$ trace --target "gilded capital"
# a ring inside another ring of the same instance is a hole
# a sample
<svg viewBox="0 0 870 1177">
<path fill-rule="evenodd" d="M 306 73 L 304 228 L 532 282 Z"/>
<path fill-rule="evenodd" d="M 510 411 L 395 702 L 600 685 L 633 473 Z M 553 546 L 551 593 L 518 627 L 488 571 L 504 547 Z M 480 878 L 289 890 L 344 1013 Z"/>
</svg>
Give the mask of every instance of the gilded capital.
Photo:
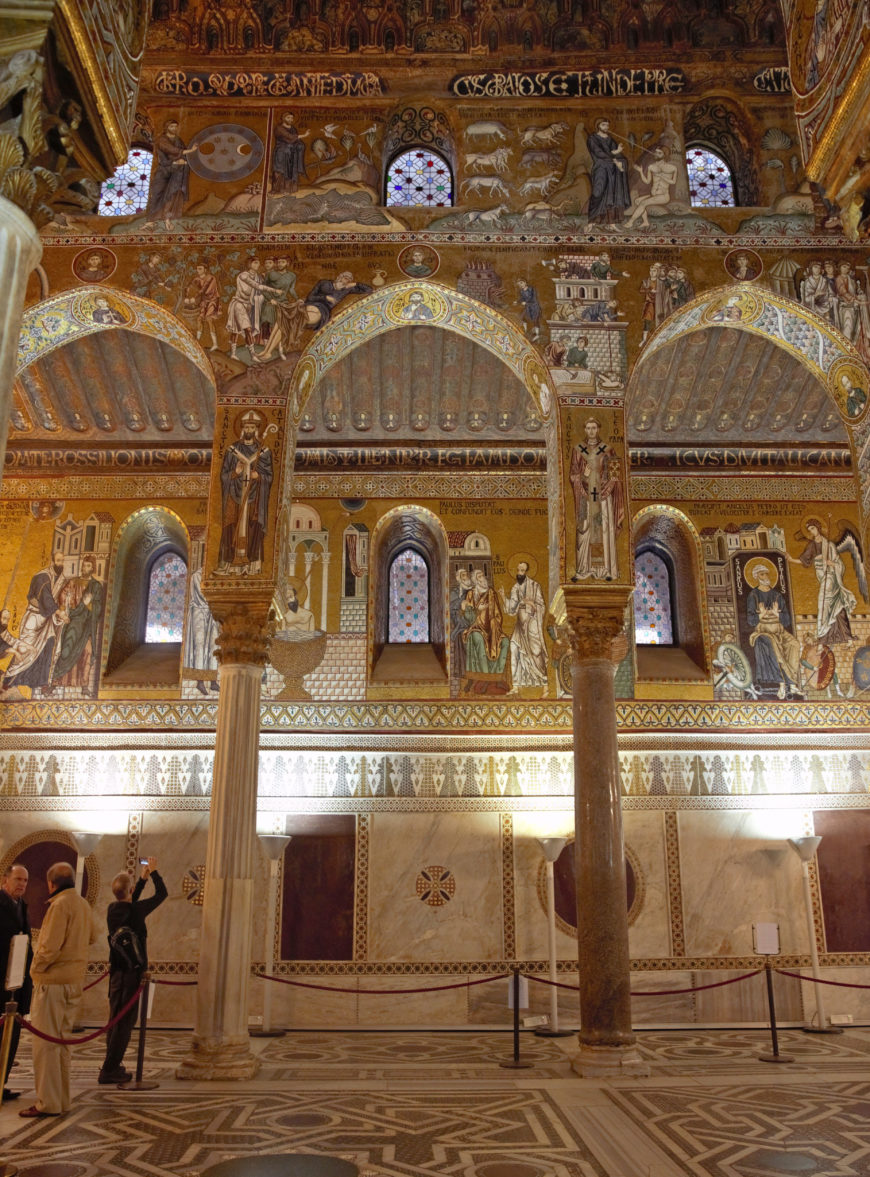
<svg viewBox="0 0 870 1177">
<path fill-rule="evenodd" d="M 564 628 L 575 661 L 612 660 L 614 639 L 622 633 L 624 626 L 624 611 L 614 609 L 609 611 L 593 610 L 568 614 Z"/>
<path fill-rule="evenodd" d="M 228 609 L 220 618 L 221 625 L 219 637 L 215 647 L 216 656 L 221 664 L 242 663 L 257 665 L 265 665 L 268 659 L 270 627 L 267 613 L 262 608 L 242 605 L 237 605 Z"/>
</svg>

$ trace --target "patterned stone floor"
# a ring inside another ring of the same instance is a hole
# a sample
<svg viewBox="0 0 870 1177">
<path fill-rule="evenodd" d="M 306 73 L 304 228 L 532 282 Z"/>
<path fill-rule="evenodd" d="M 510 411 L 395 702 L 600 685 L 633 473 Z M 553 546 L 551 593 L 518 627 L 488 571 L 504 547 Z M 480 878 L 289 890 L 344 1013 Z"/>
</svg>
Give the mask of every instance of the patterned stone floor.
<svg viewBox="0 0 870 1177">
<path fill-rule="evenodd" d="M 74 1109 L 64 1118 L 25 1122 L 16 1115 L 30 1093 L 0 1108 L 0 1160 L 17 1166 L 21 1177 L 193 1177 L 224 1158 L 296 1152 L 346 1157 L 372 1177 L 827 1177 L 866 1177 L 870 1172 L 870 1030 L 853 1029 L 839 1037 L 781 1032 L 780 1051 L 794 1055 L 794 1063 L 772 1067 L 756 1057 L 770 1049 L 765 1031 L 647 1031 L 637 1036 L 651 1076 L 603 1083 L 580 1079 L 571 1070 L 574 1039 L 546 1040 L 523 1034 L 522 1054 L 534 1067 L 516 1072 L 498 1067 L 511 1053 L 510 1036 L 491 1032 L 449 1033 L 295 1033 L 284 1038 L 253 1040 L 263 1066 L 251 1083 L 181 1083 L 174 1078 L 175 1066 L 188 1047 L 187 1032 L 150 1032 L 145 1076 L 160 1083 L 154 1091 L 131 1093 L 95 1084 L 101 1053 L 100 1041 L 73 1049 Z M 26 1035 L 10 1085 L 24 1091 L 33 1081 Z"/>
</svg>

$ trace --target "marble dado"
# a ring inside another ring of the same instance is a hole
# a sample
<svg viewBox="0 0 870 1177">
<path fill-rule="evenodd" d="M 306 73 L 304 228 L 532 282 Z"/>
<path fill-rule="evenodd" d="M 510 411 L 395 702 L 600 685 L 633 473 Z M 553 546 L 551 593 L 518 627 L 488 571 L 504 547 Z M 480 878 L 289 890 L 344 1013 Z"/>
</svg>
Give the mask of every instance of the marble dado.
<svg viewBox="0 0 870 1177">
<path fill-rule="evenodd" d="M 395 801 L 412 810 L 419 802 L 442 801 L 445 808 L 485 808 L 489 799 L 508 804 L 539 798 L 563 798 L 569 807 L 574 793 L 572 754 L 564 751 L 428 752 L 285 751 L 260 749 L 258 803 L 262 812 L 311 808 L 311 803 L 347 801 L 350 810 Z M 768 798 L 815 796 L 830 799 L 847 797 L 866 798 L 870 787 L 870 752 L 855 750 L 773 750 L 759 751 L 620 752 L 621 786 L 625 800 L 653 808 L 677 801 L 714 803 L 737 797 L 756 805 Z M 73 798 L 127 797 L 191 801 L 210 796 L 214 752 L 205 748 L 156 752 L 145 749 L 39 750 L 17 747 L 7 739 L 0 755 L 0 802 Z"/>
</svg>

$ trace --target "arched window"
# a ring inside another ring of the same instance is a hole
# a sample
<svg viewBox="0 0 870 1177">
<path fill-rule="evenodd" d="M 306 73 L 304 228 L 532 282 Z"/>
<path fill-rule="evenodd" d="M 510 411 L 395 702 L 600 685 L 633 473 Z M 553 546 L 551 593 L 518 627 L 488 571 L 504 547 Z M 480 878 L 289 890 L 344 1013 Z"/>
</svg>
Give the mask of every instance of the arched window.
<svg viewBox="0 0 870 1177">
<path fill-rule="evenodd" d="M 693 207 L 719 207 L 736 205 L 733 177 L 728 163 L 719 155 L 706 146 L 697 144 L 687 148 L 686 159 L 689 180 L 690 202 Z"/>
<path fill-rule="evenodd" d="M 183 559 L 174 552 L 168 552 L 156 559 L 150 569 L 146 616 L 145 637 L 146 644 L 181 642 L 182 638 L 187 575 L 187 567 Z"/>
<path fill-rule="evenodd" d="M 674 645 L 671 593 L 671 572 L 664 558 L 650 548 L 638 554 L 635 561 L 635 588 L 634 599 L 635 621 L 635 641 L 637 645 Z"/>
<path fill-rule="evenodd" d="M 148 203 L 151 170 L 153 157 L 151 152 L 135 146 L 130 152 L 126 161 L 117 168 L 112 176 L 104 182 L 101 188 L 98 210 L 100 215 L 116 216 L 130 214 L 145 210 Z"/>
<path fill-rule="evenodd" d="M 385 202 L 387 206 L 426 207 L 450 207 L 453 202 L 453 180 L 450 165 L 443 157 L 425 148 L 417 147 L 401 153 L 394 158 L 387 171 Z"/>
<path fill-rule="evenodd" d="M 389 618 L 388 639 L 389 643 L 428 643 L 430 639 L 429 618 L 429 567 L 420 553 L 411 548 L 406 548 L 395 556 L 389 568 Z"/>
</svg>

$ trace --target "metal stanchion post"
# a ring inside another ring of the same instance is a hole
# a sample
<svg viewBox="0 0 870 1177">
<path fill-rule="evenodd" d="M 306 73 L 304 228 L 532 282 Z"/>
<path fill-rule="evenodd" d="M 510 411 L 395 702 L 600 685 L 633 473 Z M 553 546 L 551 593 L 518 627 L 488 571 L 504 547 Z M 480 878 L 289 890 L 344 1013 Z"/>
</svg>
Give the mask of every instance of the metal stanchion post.
<svg viewBox="0 0 870 1177">
<path fill-rule="evenodd" d="M 4 1011 L 4 1019 L 2 1031 L 2 1038 L 0 1038 L 0 1075 L 5 1079 L 11 1047 L 11 1043 L 17 1009 L 17 1001 L 13 999 L 6 1003 Z M 2 1090 L 0 1090 L 0 1102 L 2 1102 Z"/>
<path fill-rule="evenodd" d="M 790 1063 L 794 1061 L 793 1057 L 779 1053 L 778 1039 L 775 1010 L 772 975 L 772 969 L 770 963 L 766 962 L 765 967 L 770 1023 L 773 1050 L 771 1054 L 762 1054 L 757 1057 L 762 1061 L 776 1063 Z"/>
<path fill-rule="evenodd" d="M 2 1033 L 0 1040 L 0 1076 L 5 1077 L 11 1046 L 11 1041 L 14 1022 L 17 1012 L 17 1002 L 13 1000 L 6 1003 L 4 1011 L 4 1019 Z M 16 1177 L 18 1170 L 15 1166 L 5 1163 L 0 1159 L 0 1177 Z M 0 1102 L 2 1102 L 2 1090 L 0 1090 Z"/>
<path fill-rule="evenodd" d="M 499 1067 L 516 1069 L 529 1068 L 534 1064 L 520 1060 L 520 971 L 518 967 L 514 967 L 512 981 L 513 1005 L 513 1059 L 500 1062 Z"/>
<path fill-rule="evenodd" d="M 135 1078 L 132 1082 L 118 1085 L 120 1090 L 127 1091 L 139 1091 L 156 1089 L 161 1085 L 154 1081 L 143 1081 L 143 1074 L 150 985 L 150 976 L 147 972 L 143 977 L 143 987 L 141 997 L 139 1035 Z"/>
</svg>

